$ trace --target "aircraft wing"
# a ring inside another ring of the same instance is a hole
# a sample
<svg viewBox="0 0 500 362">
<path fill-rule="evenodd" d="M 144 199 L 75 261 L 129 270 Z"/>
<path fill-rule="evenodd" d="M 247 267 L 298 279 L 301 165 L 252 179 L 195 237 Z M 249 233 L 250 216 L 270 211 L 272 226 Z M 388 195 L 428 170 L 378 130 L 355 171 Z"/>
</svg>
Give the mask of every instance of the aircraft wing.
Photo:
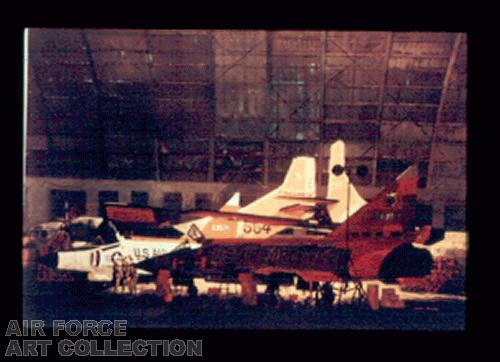
<svg viewBox="0 0 500 362">
<path fill-rule="evenodd" d="M 314 270 L 311 269 L 307 270 L 302 270 L 286 268 L 268 267 L 262 267 L 264 268 L 259 268 L 253 271 L 256 274 L 267 275 L 271 275 L 275 273 L 281 273 L 296 274 L 307 282 L 333 282 L 342 281 L 341 277 L 333 273 L 328 271 Z"/>
<path fill-rule="evenodd" d="M 208 211 L 195 211 L 189 213 L 190 216 L 201 217 L 208 217 L 223 218 L 229 220 L 242 221 L 258 223 L 265 223 L 269 225 L 284 226 L 305 226 L 304 221 L 298 219 L 288 218 L 269 216 L 265 216 L 252 214 L 248 214 L 236 212 Z"/>
<path fill-rule="evenodd" d="M 322 204 L 332 204 L 337 203 L 340 201 L 336 199 L 321 198 L 313 197 L 292 196 L 285 195 L 281 195 L 277 198 L 283 199 L 301 201 L 313 203 L 321 205 Z"/>
<path fill-rule="evenodd" d="M 286 206 L 280 209 L 280 212 L 282 212 L 288 215 L 299 218 L 302 217 L 305 213 L 314 212 L 315 208 L 312 206 L 303 205 L 299 204 L 293 204 L 295 205 Z"/>
</svg>

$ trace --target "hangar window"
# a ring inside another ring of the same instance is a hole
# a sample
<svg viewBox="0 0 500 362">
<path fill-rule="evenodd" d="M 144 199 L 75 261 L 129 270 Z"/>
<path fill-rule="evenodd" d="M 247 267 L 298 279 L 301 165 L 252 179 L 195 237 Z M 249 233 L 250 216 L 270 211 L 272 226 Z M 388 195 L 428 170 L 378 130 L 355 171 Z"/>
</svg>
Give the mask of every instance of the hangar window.
<svg viewBox="0 0 500 362">
<path fill-rule="evenodd" d="M 211 209 L 211 194 L 207 193 L 196 193 L 195 196 L 195 208 L 198 209 L 207 210 Z"/>
<path fill-rule="evenodd" d="M 369 232 L 363 232 L 362 235 L 364 238 L 369 238 L 371 235 L 371 233 Z"/>
<path fill-rule="evenodd" d="M 358 239 L 360 236 L 361 235 L 357 232 L 353 232 L 351 235 L 352 238 L 354 239 Z"/>
<path fill-rule="evenodd" d="M 261 181 L 263 176 L 263 167 L 264 159 L 263 154 L 264 150 L 264 146 L 263 142 L 257 142 L 233 140 L 229 141 L 221 139 L 216 142 L 215 157 L 215 168 L 214 173 L 215 181 L 222 182 L 229 182 L 252 183 Z"/>
<path fill-rule="evenodd" d="M 170 220 L 176 222 L 182 209 L 182 203 L 183 199 L 182 197 L 182 193 L 176 192 L 169 192 L 164 194 L 164 208 Z"/>
<path fill-rule="evenodd" d="M 382 239 L 383 237 L 383 232 L 379 231 L 375 233 L 376 240 L 377 239 Z"/>
<path fill-rule="evenodd" d="M 376 140 L 376 136 L 378 132 L 377 126 L 367 123 L 356 122 L 351 124 L 333 123 L 323 125 L 322 130 L 322 137 L 324 141 L 330 141 L 340 139 L 347 141 L 368 142 L 373 142 Z M 338 106 L 334 107 L 330 105 L 326 107 L 327 118 L 329 115 L 331 118 L 340 120 L 348 118 L 349 119 L 356 118 L 361 114 L 351 108 L 344 106 Z"/>
<path fill-rule="evenodd" d="M 82 191 L 51 190 L 50 195 L 51 215 L 52 219 L 64 218 L 67 213 L 69 217 L 75 217 L 86 213 L 86 193 Z"/>
<path fill-rule="evenodd" d="M 386 185 L 392 182 L 405 170 L 411 165 L 411 161 L 395 159 L 378 159 L 377 162 L 377 177 L 376 181 L 377 185 Z"/>
<path fill-rule="evenodd" d="M 149 196 L 147 192 L 133 191 L 131 193 L 131 203 L 138 206 L 148 206 L 149 200 Z"/>
<path fill-rule="evenodd" d="M 444 216 L 445 229 L 449 230 L 460 231 L 465 230 L 465 207 L 458 205 L 449 205 L 445 207 Z"/>
<path fill-rule="evenodd" d="M 420 203 L 417 203 L 415 207 L 415 226 L 423 226 L 428 225 L 432 223 L 433 208 L 432 205 L 428 205 Z"/>
<path fill-rule="evenodd" d="M 99 208 L 99 212 L 100 216 L 104 216 L 105 215 L 104 204 L 108 202 L 118 202 L 119 200 L 119 195 L 118 191 L 100 191 L 98 194 Z"/>
<path fill-rule="evenodd" d="M 402 237 L 402 233 L 400 232 L 391 232 L 391 237 L 394 238 L 398 239 Z"/>
</svg>

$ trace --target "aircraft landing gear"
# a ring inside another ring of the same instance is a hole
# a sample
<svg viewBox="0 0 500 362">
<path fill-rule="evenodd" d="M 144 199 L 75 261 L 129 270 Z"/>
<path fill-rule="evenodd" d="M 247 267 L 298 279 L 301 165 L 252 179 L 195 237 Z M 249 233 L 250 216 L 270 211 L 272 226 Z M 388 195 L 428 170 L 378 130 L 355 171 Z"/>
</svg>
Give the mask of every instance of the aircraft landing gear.
<svg viewBox="0 0 500 362">
<path fill-rule="evenodd" d="M 342 285 L 338 288 L 334 288 L 334 291 L 337 296 L 337 299 L 335 304 L 339 305 L 343 304 L 343 300 L 350 297 L 349 304 L 354 305 L 361 305 L 367 301 L 367 295 L 360 280 L 349 280 L 342 283 Z"/>
<path fill-rule="evenodd" d="M 367 300 L 367 294 L 363 287 L 361 281 L 355 281 L 354 284 L 354 292 L 350 303 L 354 303 L 360 305 L 366 302 Z"/>
<path fill-rule="evenodd" d="M 320 306 L 325 307 L 331 307 L 336 296 L 333 289 L 332 284 L 329 282 L 325 282 L 321 287 L 320 291 L 321 293 Z"/>
<path fill-rule="evenodd" d="M 279 283 L 272 279 L 267 283 L 267 285 L 265 293 L 265 297 L 264 299 L 266 304 L 270 306 L 275 307 L 278 305 L 279 301 Z"/>
<path fill-rule="evenodd" d="M 192 282 L 188 285 L 188 290 L 187 290 L 189 298 L 190 297 L 197 297 L 198 293 L 198 290 L 194 283 L 194 281 L 190 281 Z"/>
</svg>

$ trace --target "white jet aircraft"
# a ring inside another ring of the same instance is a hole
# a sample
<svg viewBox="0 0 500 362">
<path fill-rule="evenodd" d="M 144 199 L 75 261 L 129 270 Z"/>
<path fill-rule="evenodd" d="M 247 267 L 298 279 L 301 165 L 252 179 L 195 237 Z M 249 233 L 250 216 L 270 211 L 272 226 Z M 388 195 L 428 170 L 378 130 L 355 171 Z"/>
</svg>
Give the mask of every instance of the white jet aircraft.
<svg viewBox="0 0 500 362">
<path fill-rule="evenodd" d="M 202 245 L 195 241 L 190 234 L 190 229 L 200 231 L 206 239 L 241 238 L 268 238 L 288 228 L 307 228 L 306 220 L 314 216 L 316 205 L 325 205 L 332 222 L 341 223 L 346 219 L 347 187 L 351 187 L 349 215 L 351 215 L 366 203 L 359 195 L 344 173 L 340 176 L 330 175 L 328 185 L 327 198 L 316 198 L 316 163 L 314 158 L 301 156 L 293 159 L 282 185 L 243 208 L 239 208 L 240 194 L 236 193 L 219 211 L 204 211 L 191 214 L 200 218 L 172 226 L 184 234 L 181 238 L 160 238 L 137 236 L 125 239 L 111 223 L 109 226 L 116 237 L 116 242 L 100 246 L 86 246 L 71 250 L 60 251 L 45 258 L 43 262 L 60 270 L 86 272 L 90 281 L 112 281 L 113 259 L 121 257 L 131 257 L 134 264 L 146 259 L 171 252 L 180 248 L 198 248 Z M 330 155 L 329 170 L 336 166 L 345 167 L 345 144 L 340 140 L 330 146 Z M 139 271 L 142 275 L 148 273 Z"/>
<path fill-rule="evenodd" d="M 202 211 L 190 213 L 201 218 L 193 222 L 188 222 L 174 226 L 185 234 L 194 223 L 199 228 L 207 239 L 242 238 L 262 239 L 267 238 L 289 228 L 303 230 L 307 223 L 297 223 L 297 220 L 305 220 L 314 217 L 320 206 L 324 206 L 330 223 L 339 224 L 345 221 L 348 214 L 352 215 L 367 203 L 361 196 L 350 182 L 345 172 L 345 143 L 340 140 L 330 146 L 329 169 L 329 175 L 326 199 L 316 197 L 316 165 L 312 157 L 298 157 L 294 159 L 282 185 L 261 198 L 240 209 L 231 210 L 225 207 L 219 211 Z"/>
<path fill-rule="evenodd" d="M 228 223 L 216 217 L 207 217 L 172 226 L 185 234 L 179 238 L 156 237 L 135 235 L 129 238 L 124 237 L 108 220 L 106 227 L 108 235 L 114 235 L 116 242 L 99 246 L 85 246 L 68 250 L 63 250 L 40 258 L 40 262 L 52 267 L 62 270 L 88 273 L 88 280 L 108 282 L 112 280 L 113 261 L 117 258 L 131 257 L 134 264 L 146 259 L 171 252 L 180 248 L 200 248 L 200 244 L 189 237 L 189 229 L 193 224 L 207 237 L 234 237 L 235 234 L 227 231 L 235 232 L 234 223 L 227 227 Z M 276 220 L 271 215 L 279 213 L 280 209 L 291 205 L 291 201 L 279 198 L 285 195 L 301 197 L 315 197 L 315 160 L 311 157 L 298 157 L 293 159 L 285 180 L 281 186 L 244 208 L 238 210 L 240 197 L 238 192 L 221 208 L 219 212 L 244 211 L 258 212 L 266 222 L 274 224 L 272 228 L 267 224 L 261 226 L 262 232 L 269 236 L 282 229 L 275 228 Z M 243 237 L 253 237 L 260 232 L 259 225 L 253 224 L 250 232 L 245 233 L 244 225 L 240 226 Z M 289 223 L 296 223 L 306 218 L 304 215 L 302 219 L 294 219 L 278 218 Z M 142 274 L 148 273 L 138 271 Z"/>
</svg>

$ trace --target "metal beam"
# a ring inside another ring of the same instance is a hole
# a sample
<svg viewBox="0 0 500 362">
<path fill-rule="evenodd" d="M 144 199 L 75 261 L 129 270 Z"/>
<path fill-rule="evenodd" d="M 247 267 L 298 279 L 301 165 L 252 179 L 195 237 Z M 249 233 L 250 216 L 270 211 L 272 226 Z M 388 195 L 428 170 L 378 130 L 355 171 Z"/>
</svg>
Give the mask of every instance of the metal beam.
<svg viewBox="0 0 500 362">
<path fill-rule="evenodd" d="M 264 156 L 263 175 L 263 182 L 264 186 L 268 186 L 269 180 L 269 150 L 270 142 L 268 138 L 267 137 L 264 141 Z"/>
<path fill-rule="evenodd" d="M 215 131 L 217 120 L 217 93 L 216 86 L 217 88 L 216 75 L 216 63 L 215 40 L 215 35 L 213 30 L 209 31 L 210 47 L 210 55 L 209 70 L 211 74 L 212 83 L 210 81 L 212 93 L 211 106 L 211 125 L 209 139 L 209 165 L 207 177 L 207 182 L 213 182 L 215 173 L 215 155 L 216 151 L 215 136 Z"/>
<path fill-rule="evenodd" d="M 321 41 L 322 45 L 321 49 L 322 79 L 323 84 L 321 97 L 320 116 L 321 121 L 320 130 L 320 142 L 323 141 L 322 136 L 324 127 L 326 123 L 326 115 L 327 107 L 326 103 L 327 83 L 327 72 L 326 68 L 327 46 L 327 31 L 322 31 L 321 36 Z M 328 162 L 323 162 L 324 160 L 322 156 L 323 152 L 323 143 L 318 143 L 316 150 L 317 155 L 316 180 L 316 185 L 319 186 L 318 189 L 322 188 L 321 180 L 323 171 L 329 172 L 328 167 Z M 328 147 L 325 148 L 329 149 Z"/>
<path fill-rule="evenodd" d="M 389 31 L 386 41 L 385 53 L 384 58 L 384 78 L 379 90 L 378 106 L 377 113 L 377 121 L 378 125 L 377 129 L 372 167 L 373 172 L 372 175 L 372 185 L 376 185 L 377 169 L 377 165 L 379 154 L 379 147 L 381 135 L 381 125 L 383 117 L 384 103 L 385 90 L 387 85 L 388 74 L 389 68 L 389 62 L 391 54 L 392 49 L 393 37 L 393 33 Z"/>
<path fill-rule="evenodd" d="M 251 48 L 246 50 L 244 54 L 242 56 L 227 67 L 225 69 L 221 70 L 221 75 L 220 73 L 216 80 L 221 79 L 228 71 L 232 69 L 236 66 L 238 65 L 246 59 L 263 41 L 257 41 L 257 42 L 253 44 Z"/>
<path fill-rule="evenodd" d="M 322 122 L 325 120 L 326 108 L 326 93 L 327 89 L 326 70 L 326 63 L 327 41 L 327 33 L 326 31 L 322 31 L 321 36 L 322 47 L 321 48 L 321 58 L 322 66 L 321 64 L 322 72 L 322 80 L 323 84 L 322 91 L 322 103 L 320 109 L 320 118 Z"/>
<path fill-rule="evenodd" d="M 87 57 L 88 62 L 90 66 L 90 71 L 92 80 L 97 92 L 99 97 L 101 94 L 101 85 L 99 79 L 98 79 L 95 67 L 95 62 L 93 57 L 92 52 L 86 31 L 82 29 L 81 34 Z"/>
<path fill-rule="evenodd" d="M 149 31 L 145 29 L 144 34 L 146 47 L 147 61 L 148 71 L 150 78 L 151 84 L 154 86 L 156 82 L 153 73 L 153 57 L 151 41 Z"/>
<path fill-rule="evenodd" d="M 153 147 L 154 147 L 153 153 L 153 157 L 155 166 L 155 180 L 160 181 L 162 178 L 161 170 L 162 158 L 160 150 L 160 142 L 159 138 L 160 136 L 158 131 L 154 137 Z M 151 49 L 152 49 L 150 37 L 148 30 L 144 30 L 144 36 L 146 48 L 147 59 L 147 63 L 148 71 L 152 88 L 155 88 L 156 82 L 153 73 L 153 57 Z M 157 124 L 156 116 L 153 111 L 154 123 Z M 154 92 L 154 89 L 151 89 L 152 93 Z"/>
<path fill-rule="evenodd" d="M 463 35 L 462 33 L 458 33 L 455 38 L 454 44 L 451 52 L 449 61 L 447 67 L 445 76 L 443 81 L 443 85 L 441 93 L 439 105 L 436 116 L 436 119 L 432 129 L 432 134 L 430 155 L 429 159 L 427 181 L 427 189 L 432 190 L 434 176 L 434 167 L 436 148 L 438 129 L 439 126 L 442 122 L 442 117 L 449 87 L 450 80 L 453 70 L 455 66 L 458 52 L 462 41 Z"/>
<path fill-rule="evenodd" d="M 273 91 L 272 74 L 272 34 L 270 31 L 266 31 L 265 38 L 266 36 L 266 76 L 267 90 L 266 113 L 269 115 L 273 114 L 272 109 L 275 103 L 273 103 L 272 98 Z M 269 182 L 269 173 L 270 155 L 269 148 L 270 128 L 268 123 L 267 133 L 264 142 L 264 154 L 263 177 L 263 182 L 266 187 Z M 270 118 L 272 122 L 275 118 Z"/>
<path fill-rule="evenodd" d="M 85 47 L 88 62 L 90 66 L 90 70 L 92 81 L 96 90 L 97 94 L 97 100 L 96 104 L 97 112 L 97 122 L 101 123 L 101 102 L 102 92 L 100 80 L 98 79 L 95 64 L 90 45 L 86 31 L 83 28 L 81 31 L 82 40 Z M 99 136 L 100 140 L 99 141 L 100 149 L 99 153 L 100 155 L 101 177 L 106 178 L 108 174 L 108 161 L 106 149 L 106 134 L 105 129 L 101 124 L 99 128 L 100 129 Z"/>
<path fill-rule="evenodd" d="M 214 135 L 211 135 L 208 142 L 209 142 L 209 161 L 208 170 L 207 181 L 210 182 L 214 182 L 215 161 L 215 139 Z"/>
<path fill-rule="evenodd" d="M 276 105 L 277 107 L 277 100 L 275 99 L 273 100 L 273 95 L 274 89 L 273 85 L 272 68 L 273 67 L 272 60 L 272 39 L 273 35 L 271 31 L 266 31 L 266 73 L 267 91 L 268 95 L 267 100 L 267 115 L 275 115 L 272 108 Z M 271 121 L 275 121 L 274 117 L 271 117 Z M 268 128 L 268 132 L 270 132 L 270 128 Z"/>
<path fill-rule="evenodd" d="M 38 87 L 40 97 L 44 100 L 42 103 L 43 112 L 43 116 L 45 129 L 45 135 L 47 138 L 47 152 L 52 146 L 52 133 L 49 128 L 49 123 L 46 116 L 48 112 L 47 105 L 48 102 L 46 101 L 50 99 L 50 96 L 46 95 L 43 87 L 43 83 L 41 79 L 38 71 L 33 64 L 33 59 L 28 59 L 29 65 L 29 70 L 30 68 L 33 75 L 33 79 Z M 31 92 L 31 89 L 29 89 L 29 96 Z M 31 121 L 31 117 L 30 118 Z"/>
</svg>

